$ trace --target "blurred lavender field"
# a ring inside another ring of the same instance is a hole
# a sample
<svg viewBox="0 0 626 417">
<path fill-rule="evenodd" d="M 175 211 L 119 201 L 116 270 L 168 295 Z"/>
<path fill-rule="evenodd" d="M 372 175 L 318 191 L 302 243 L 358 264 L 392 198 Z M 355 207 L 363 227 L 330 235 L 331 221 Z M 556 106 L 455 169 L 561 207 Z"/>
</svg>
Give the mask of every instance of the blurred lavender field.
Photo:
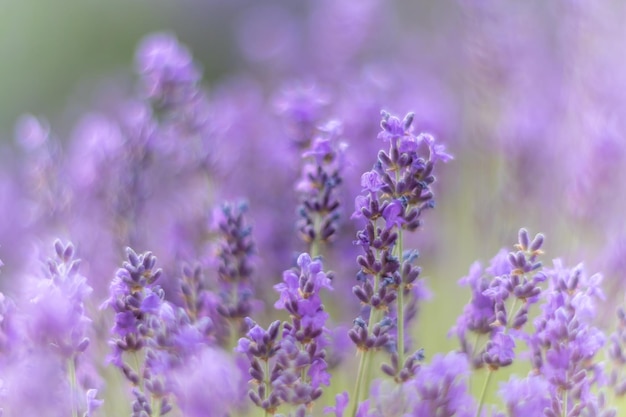
<svg viewBox="0 0 626 417">
<path fill-rule="evenodd" d="M 0 406 L 8 416 L 154 416 L 340 415 L 358 416 L 615 416 L 626 389 L 623 371 L 626 232 L 622 216 L 626 151 L 622 62 L 625 6 L 584 1 L 545 2 L 329 0 L 296 2 L 208 1 L 80 3 L 64 6 L 7 4 L 3 43 L 7 61 L 1 101 L 0 270 Z M 27 34 L 19 23 L 39 23 L 41 30 Z"/>
</svg>

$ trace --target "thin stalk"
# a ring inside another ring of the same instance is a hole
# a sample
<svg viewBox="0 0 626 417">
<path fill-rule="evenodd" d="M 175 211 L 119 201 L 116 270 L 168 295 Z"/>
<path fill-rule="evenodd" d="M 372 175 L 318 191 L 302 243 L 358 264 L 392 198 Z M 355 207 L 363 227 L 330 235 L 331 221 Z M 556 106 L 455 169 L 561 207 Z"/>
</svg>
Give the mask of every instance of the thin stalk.
<svg viewBox="0 0 626 417">
<path fill-rule="evenodd" d="M 490 382 L 493 371 L 492 369 L 489 369 L 485 382 L 483 386 L 479 401 L 479 403 L 476 414 L 476 417 L 480 417 L 483 405 L 484 405 L 485 398 L 488 386 Z"/>
<path fill-rule="evenodd" d="M 161 403 L 160 398 L 154 397 L 154 395 L 151 399 L 151 403 L 152 415 L 154 417 L 159 417 L 161 414 Z"/>
<path fill-rule="evenodd" d="M 76 374 L 75 359 L 73 355 L 68 359 L 68 370 L 70 382 L 71 409 L 72 417 L 78 417 L 77 403 L 75 394 L 77 389 L 77 381 Z"/>
<path fill-rule="evenodd" d="M 371 349 L 367 351 L 367 359 L 365 364 L 364 375 L 364 391 L 365 393 L 369 392 L 370 384 L 372 379 L 371 375 L 372 365 L 376 352 Z M 368 324 L 368 334 L 372 334 L 373 329 L 374 325 L 380 321 L 382 312 L 377 309 L 372 309 L 370 312 L 370 316 Z M 377 274 L 375 277 L 374 293 L 377 293 L 380 285 L 380 278 Z"/>
<path fill-rule="evenodd" d="M 400 366 L 403 366 L 404 362 L 404 323 L 404 286 L 403 277 L 401 277 L 401 282 L 397 292 L 397 324 L 398 328 L 397 337 L 398 338 L 397 343 L 398 358 Z M 403 231 L 401 226 L 398 231 L 397 243 L 396 248 L 401 270 L 402 270 L 403 244 Z"/>
<path fill-rule="evenodd" d="M 136 372 L 139 378 L 138 386 L 143 392 L 143 372 L 141 372 L 141 369 L 138 356 L 136 351 L 134 351 L 132 356 L 135 363 L 136 368 Z"/>
<path fill-rule="evenodd" d="M 320 241 L 319 237 L 321 233 L 321 216 L 317 212 L 314 216 L 314 220 L 313 228 L 315 237 L 311 240 L 310 244 L 309 253 L 312 259 L 316 257 L 320 255 Z"/>
<path fill-rule="evenodd" d="M 361 397 L 361 390 L 366 392 L 369 388 L 369 371 L 371 368 L 371 364 L 374 354 L 373 350 L 370 349 L 362 352 L 356 380 L 353 401 L 353 411 L 352 416 L 355 416 Z M 375 309 L 371 309 L 368 324 L 368 335 L 371 334 L 374 326 L 380 319 L 379 311 Z M 380 279 L 379 275 L 374 275 L 374 293 L 377 293 L 380 285 Z"/>
<path fill-rule="evenodd" d="M 357 377 L 352 396 L 351 397 L 352 408 L 350 416 L 355 417 L 358 407 L 360 396 L 360 392 L 363 381 L 367 359 L 367 355 L 370 351 L 362 351 L 358 369 Z"/>
<path fill-rule="evenodd" d="M 264 372 L 264 384 L 266 389 L 265 390 L 266 394 L 265 395 L 265 399 L 269 398 L 271 394 L 270 375 L 269 359 L 267 359 L 266 361 L 265 359 Z M 264 408 L 264 417 L 268 417 L 269 415 L 268 410 Z"/>
</svg>

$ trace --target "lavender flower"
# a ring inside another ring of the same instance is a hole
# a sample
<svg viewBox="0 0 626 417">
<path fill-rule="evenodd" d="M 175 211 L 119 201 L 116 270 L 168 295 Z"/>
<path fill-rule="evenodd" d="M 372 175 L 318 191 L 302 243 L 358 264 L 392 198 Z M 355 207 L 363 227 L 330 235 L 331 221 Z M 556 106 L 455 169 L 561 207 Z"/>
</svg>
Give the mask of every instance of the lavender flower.
<svg viewBox="0 0 626 417">
<path fill-rule="evenodd" d="M 545 409 L 550 407 L 549 384 L 542 376 L 532 375 L 522 379 L 513 377 L 508 381 L 500 386 L 499 393 L 505 404 L 510 417 L 534 416 L 543 415 Z"/>
<path fill-rule="evenodd" d="M 244 338 L 240 338 L 236 351 L 245 354 L 248 358 L 250 362 L 249 374 L 257 385 L 257 390 L 249 390 L 249 396 L 255 405 L 263 409 L 273 415 L 283 401 L 279 391 L 273 389 L 273 382 L 280 374 L 283 369 L 275 366 L 271 368 L 270 360 L 273 359 L 281 348 L 280 342 L 278 338 L 281 325 L 280 321 L 273 322 L 266 331 L 249 318 L 245 320 L 249 328 Z"/>
<path fill-rule="evenodd" d="M 421 224 L 421 213 L 426 209 L 434 207 L 434 200 L 431 186 L 435 180 L 433 173 L 436 162 L 452 159 L 429 135 L 423 134 L 416 136 L 412 133 L 413 113 L 407 114 L 403 121 L 382 111 L 381 131 L 377 138 L 389 143 L 389 152 L 380 151 L 374 169 L 362 176 L 363 195 L 356 198 L 355 205 L 356 209 L 352 217 L 365 220 L 365 227 L 357 233 L 356 244 L 361 246 L 365 253 L 356 259 L 361 269 L 356 277 L 360 283 L 353 288 L 353 293 L 369 311 L 354 321 L 355 325 L 348 333 L 363 355 L 359 368 L 353 399 L 355 412 L 359 401 L 362 381 L 368 362 L 368 351 L 386 345 L 390 338 L 389 330 L 393 327 L 393 318 L 387 312 L 395 310 L 397 334 L 391 348 L 392 364 L 384 366 L 384 372 L 392 376 L 399 382 L 404 382 L 413 376 L 416 370 L 415 355 L 405 356 L 405 328 L 407 324 L 406 315 L 405 297 L 421 294 L 411 290 L 417 283 L 421 269 L 413 264 L 417 257 L 410 251 L 406 253 L 403 248 L 403 231 L 416 231 Z M 395 309 L 389 310 L 395 300 Z M 384 227 L 378 224 L 384 221 Z M 410 308 L 415 311 L 416 305 Z"/>
<path fill-rule="evenodd" d="M 412 398 L 413 404 L 411 415 L 417 416 L 432 417 L 443 415 L 463 417 L 476 416 L 476 405 L 474 399 L 468 392 L 467 384 L 470 368 L 466 356 L 459 353 L 450 353 L 446 355 L 435 355 L 430 364 L 422 366 L 411 386 L 416 392 L 416 398 Z"/>
<path fill-rule="evenodd" d="M 324 272 L 321 260 L 312 260 L 308 254 L 304 253 L 298 257 L 298 271 L 289 270 L 285 272 L 283 277 L 284 283 L 274 286 L 281 295 L 274 307 L 287 310 L 291 317 L 291 323 L 283 323 L 283 332 L 280 351 L 277 357 L 277 362 L 284 370 L 276 380 L 275 388 L 282 391 L 282 398 L 286 403 L 310 405 L 322 395 L 321 385 L 329 385 L 330 379 L 325 359 L 326 353 L 324 348 L 328 345 L 326 322 L 328 318 L 320 297 L 320 291 L 324 288 L 332 291 L 331 276 Z"/>
<path fill-rule="evenodd" d="M 213 227 L 218 237 L 216 245 L 217 270 L 219 279 L 218 286 L 220 301 L 216 307 L 219 314 L 227 320 L 227 327 L 221 329 L 221 333 L 231 334 L 233 340 L 238 340 L 245 332 L 244 318 L 249 316 L 255 309 L 253 273 L 254 269 L 254 258 L 256 254 L 256 246 L 251 234 L 252 228 L 247 223 L 246 215 L 248 208 L 246 203 L 242 202 L 237 205 L 225 203 L 213 211 Z M 220 332 L 218 328 L 218 338 Z"/>
<path fill-rule="evenodd" d="M 85 277 L 79 273 L 80 260 L 75 258 L 74 246 L 70 243 L 64 244 L 58 240 L 54 242 L 55 257 L 48 260 L 44 271 L 44 278 L 35 280 L 28 289 L 29 297 L 26 325 L 26 343 L 30 344 L 34 356 L 38 355 L 43 362 L 42 366 L 54 366 L 56 357 L 57 367 L 60 363 L 67 368 L 66 381 L 62 386 L 69 386 L 68 405 L 73 415 L 77 415 L 79 409 L 94 409 L 100 401 L 96 399 L 97 391 L 92 387 L 83 387 L 79 382 L 77 370 L 82 371 L 78 365 L 90 343 L 91 319 L 86 316 L 86 304 L 92 291 Z M 86 404 L 79 392 L 84 388 L 92 399 Z M 20 361 L 19 355 L 14 358 Z"/>
<path fill-rule="evenodd" d="M 115 324 L 112 330 L 114 337 L 112 343 L 114 351 L 111 360 L 117 366 L 127 368 L 123 365 L 122 356 L 123 352 L 135 352 L 141 350 L 145 345 L 145 339 L 150 326 L 150 315 L 157 313 L 165 295 L 155 283 L 162 274 L 162 269 L 155 269 L 156 263 L 156 257 L 150 252 L 138 255 L 131 248 L 127 248 L 126 253 L 128 259 L 116 273 L 115 277 L 110 286 L 110 296 L 100 308 L 106 308 L 111 307 L 115 312 Z M 130 380 L 137 384 L 138 376 L 126 375 Z"/>
<path fill-rule="evenodd" d="M 315 135 L 316 128 L 323 119 L 323 112 L 329 100 L 328 93 L 318 86 L 313 84 L 309 85 L 302 84 L 283 87 L 279 94 L 275 99 L 275 107 L 278 113 L 284 117 L 291 137 L 293 142 L 298 148 L 303 149 L 309 146 Z"/>
<path fill-rule="evenodd" d="M 274 287 L 280 294 L 279 300 L 274 304 L 277 309 L 285 309 L 290 315 L 291 321 L 282 323 L 282 335 L 279 332 L 281 325 L 278 321 L 271 324 L 267 332 L 250 319 L 246 319 L 250 331 L 240 340 L 236 351 L 246 354 L 251 364 L 249 372 L 253 380 L 258 384 L 258 388 L 249 392 L 250 397 L 257 406 L 273 414 L 282 403 L 310 407 L 322 394 L 321 385 L 329 385 L 330 377 L 325 360 L 328 330 L 325 326 L 328 315 L 325 311 L 320 296 L 321 288 L 332 289 L 330 277 L 322 270 L 323 266 L 320 260 L 312 260 L 308 254 L 304 253 L 298 257 L 298 269 L 285 271 L 282 283 Z"/>
<path fill-rule="evenodd" d="M 328 137 L 320 136 L 315 138 L 309 149 L 302 154 L 306 161 L 302 169 L 302 177 L 296 188 L 301 196 L 301 201 L 298 211 L 300 215 L 298 226 L 301 238 L 310 245 L 310 252 L 315 256 L 319 251 L 319 244 L 327 242 L 335 238 L 337 233 L 340 204 L 337 193 L 337 188 L 342 182 L 342 171 L 345 165 L 345 150 L 347 145 L 343 142 L 337 143 L 341 128 L 339 122 L 334 121 L 327 124 L 324 129 Z"/>
<path fill-rule="evenodd" d="M 149 252 L 138 255 L 131 248 L 127 248 L 126 253 L 128 261 L 124 262 L 123 267 L 118 270 L 110 288 L 110 297 L 100 308 L 112 307 L 115 312 L 115 324 L 112 330 L 112 338 L 110 342 L 113 348 L 111 362 L 120 369 L 126 378 L 134 387 L 135 400 L 132 408 L 137 414 L 142 410 L 153 417 L 153 408 L 147 404 L 144 387 L 153 393 L 159 409 L 154 411 L 154 417 L 164 414 L 169 407 L 168 401 L 159 372 L 153 380 L 153 369 L 158 360 L 153 356 L 146 360 L 145 369 L 134 369 L 132 365 L 124 360 L 124 353 L 132 354 L 136 358 L 137 354 L 148 347 L 152 341 L 152 347 L 164 339 L 153 339 L 155 330 L 159 331 L 161 314 L 166 314 L 169 307 L 164 301 L 164 291 L 155 283 L 162 274 L 161 269 L 156 269 L 156 257 Z"/>
<path fill-rule="evenodd" d="M 596 313 L 595 301 L 604 298 L 600 287 L 601 275 L 586 276 L 581 264 L 571 269 L 565 268 L 560 260 L 556 260 L 553 269 L 547 271 L 549 287 L 546 293 L 546 299 L 542 307 L 542 313 L 535 321 L 536 330 L 530 341 L 533 352 L 533 365 L 546 379 L 550 385 L 551 404 L 549 410 L 552 415 L 563 415 L 574 416 L 591 409 L 598 399 L 591 389 L 600 380 L 602 371 L 594 359 L 605 342 L 604 334 L 591 323 Z"/>
<path fill-rule="evenodd" d="M 86 278 L 78 273 L 80 260 L 74 258 L 74 248 L 72 244 L 63 245 L 60 241 L 56 241 L 54 245 L 56 258 L 48 260 L 46 272 L 47 278 L 34 283 L 33 293 L 30 300 L 32 308 L 30 315 L 29 335 L 33 341 L 41 346 L 53 346 L 58 350 L 58 354 L 65 358 L 70 358 L 86 349 L 89 343 L 88 330 L 91 320 L 86 316 L 84 304 L 93 289 L 87 284 Z"/>
<path fill-rule="evenodd" d="M 154 101 L 159 108 L 168 109 L 191 101 L 198 92 L 197 88 L 201 77 L 201 73 L 193 61 L 191 54 L 184 46 L 180 45 L 174 36 L 168 34 L 158 33 L 144 39 L 138 48 L 136 59 L 136 67 L 142 78 L 143 87 L 147 98 Z"/>
<path fill-rule="evenodd" d="M 176 396 L 176 402 L 185 416 L 190 417 L 223 417 L 236 408 L 241 399 L 239 395 L 238 378 L 239 372 L 232 358 L 223 351 L 213 348 L 203 350 L 201 354 L 186 362 L 184 366 L 176 370 L 172 376 L 173 390 Z"/>
<path fill-rule="evenodd" d="M 460 284 L 470 286 L 472 290 L 472 298 L 452 330 L 458 337 L 463 351 L 470 357 L 473 367 L 479 368 L 486 364 L 492 369 L 510 365 L 514 359 L 515 342 L 509 330 L 519 330 L 528 320 L 529 307 L 538 301 L 541 290 L 539 286 L 547 278 L 541 269 L 542 265 L 538 260 L 543 242 L 543 235 L 539 234 L 531 241 L 527 231 L 521 228 L 515 252 L 507 252 L 504 248 L 491 261 L 490 267 L 483 272 L 479 263 L 472 264 L 470 274 L 459 281 Z M 476 334 L 478 338 L 473 347 L 467 337 L 468 331 Z M 482 351 L 478 349 L 482 335 L 489 337 Z"/>
</svg>

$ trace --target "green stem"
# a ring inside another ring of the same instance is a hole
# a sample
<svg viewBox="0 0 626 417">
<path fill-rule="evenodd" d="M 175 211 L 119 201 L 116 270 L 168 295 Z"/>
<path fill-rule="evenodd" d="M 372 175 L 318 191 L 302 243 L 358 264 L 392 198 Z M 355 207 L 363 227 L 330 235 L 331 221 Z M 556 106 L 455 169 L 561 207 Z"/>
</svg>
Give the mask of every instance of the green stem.
<svg viewBox="0 0 626 417">
<path fill-rule="evenodd" d="M 141 370 L 138 356 L 136 351 L 134 351 L 132 356 L 135 363 L 136 368 L 136 372 L 139 378 L 138 384 L 139 388 L 143 391 L 143 372 L 141 372 Z"/>
<path fill-rule="evenodd" d="M 321 219 L 319 215 L 316 214 L 314 217 L 314 225 L 313 223 L 314 237 L 310 243 L 309 254 L 311 258 L 315 258 L 315 257 L 320 255 L 320 241 L 319 237 L 321 233 L 320 227 L 321 223 Z"/>
<path fill-rule="evenodd" d="M 479 403 L 476 414 L 476 417 L 480 417 L 483 405 L 484 405 L 485 398 L 488 386 L 490 382 L 493 371 L 492 369 L 489 369 L 485 382 L 483 386 L 479 401 Z"/>
<path fill-rule="evenodd" d="M 264 370 L 264 380 L 263 382 L 265 386 L 265 399 L 269 398 L 271 394 L 270 375 L 269 359 L 267 359 L 266 361 L 265 359 Z M 264 409 L 264 417 L 268 417 L 269 414 L 267 409 Z"/>
<path fill-rule="evenodd" d="M 398 328 L 397 337 L 397 347 L 399 364 L 402 368 L 404 364 L 404 316 L 404 277 L 401 277 L 401 281 L 397 293 L 397 324 Z M 399 228 L 398 233 L 396 248 L 401 270 L 402 272 L 403 243 L 403 232 L 402 228 Z"/>
<path fill-rule="evenodd" d="M 375 351 L 371 349 L 366 352 L 367 357 L 363 373 L 364 371 L 364 392 L 368 394 L 370 387 L 370 383 L 372 379 L 371 375 L 371 371 L 373 367 L 372 363 L 375 356 Z M 372 334 L 374 326 L 381 321 L 381 317 L 382 311 L 372 308 L 370 311 L 370 315 L 368 323 L 368 335 Z M 380 276 L 375 274 L 374 281 L 374 294 L 378 293 L 380 284 Z"/>
<path fill-rule="evenodd" d="M 359 400 L 361 388 L 363 381 L 365 373 L 365 369 L 367 361 L 367 356 L 371 352 L 367 351 L 360 352 L 361 356 L 358 369 L 357 376 L 352 396 L 350 399 L 352 404 L 352 410 L 350 416 L 355 417 L 358 409 Z"/>
<path fill-rule="evenodd" d="M 369 372 L 375 351 L 369 349 L 360 353 L 362 353 L 360 361 L 352 400 L 353 400 L 353 411 L 351 415 L 355 416 L 361 397 L 361 391 L 368 392 L 369 388 Z M 372 308 L 370 311 L 370 316 L 368 322 L 368 334 L 369 336 L 372 332 L 374 325 L 380 321 L 379 310 Z M 374 293 L 377 293 L 380 285 L 380 277 L 378 274 L 374 276 Z"/>
<path fill-rule="evenodd" d="M 507 323 L 505 327 L 505 334 L 511 327 L 511 321 L 517 312 L 514 311 L 517 306 L 518 299 L 514 298 L 513 304 L 511 306 L 507 319 Z"/>
<path fill-rule="evenodd" d="M 158 398 L 153 396 L 151 399 L 151 403 L 152 415 L 154 417 L 159 417 L 161 413 L 161 403 L 160 398 Z"/>
<path fill-rule="evenodd" d="M 71 409 L 72 417 L 77 417 L 78 415 L 77 404 L 75 396 L 77 388 L 77 381 L 76 374 L 75 359 L 73 355 L 68 359 L 68 370 L 70 382 L 70 387 L 71 393 L 70 391 L 71 401 Z"/>
</svg>

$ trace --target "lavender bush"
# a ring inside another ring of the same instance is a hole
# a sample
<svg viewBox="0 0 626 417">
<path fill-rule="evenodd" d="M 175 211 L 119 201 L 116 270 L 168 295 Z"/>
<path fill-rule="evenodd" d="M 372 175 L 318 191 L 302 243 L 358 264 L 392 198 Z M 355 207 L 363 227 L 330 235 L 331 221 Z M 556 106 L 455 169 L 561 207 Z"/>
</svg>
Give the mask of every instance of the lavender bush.
<svg viewBox="0 0 626 417">
<path fill-rule="evenodd" d="M 606 109 L 620 109 L 621 101 L 601 82 L 591 92 L 585 70 L 560 80 L 558 67 L 582 59 L 574 52 L 547 58 L 543 42 L 530 36 L 533 7 L 516 5 L 516 18 L 495 1 L 459 3 L 465 37 L 463 98 L 476 103 L 462 121 L 448 103 L 442 84 L 429 82 L 410 42 L 395 42 L 394 34 L 416 37 L 381 0 L 325 0 L 307 3 L 306 13 L 293 14 L 277 5 L 243 13 L 238 38 L 242 55 L 252 68 L 204 87 L 202 69 L 189 48 L 171 33 L 148 34 L 136 47 L 134 88 L 115 96 L 113 105 L 85 113 L 69 137 L 60 139 L 47 121 L 27 114 L 16 123 L 16 147 L 5 146 L 7 158 L 0 175 L 3 292 L 0 296 L 0 407 L 3 416 L 206 416 L 487 417 L 617 417 L 626 393 L 626 316 L 623 305 L 624 250 L 619 182 L 625 148 L 620 122 Z M 611 20 L 608 11 L 584 2 L 558 4 L 565 17 L 558 42 L 579 41 L 580 54 L 599 67 L 598 46 L 582 44 L 583 26 Z M 467 270 L 467 253 L 484 257 L 504 243 L 486 267 L 477 260 L 459 281 L 450 271 Z M 524 72 L 547 82 L 543 91 L 528 87 Z M 437 91 L 424 107 L 425 94 L 420 83 Z M 502 29 L 519 28 L 519 38 Z M 477 173 L 488 172 L 483 185 Z M 515 54 L 515 66 L 504 58 Z"/>
</svg>

